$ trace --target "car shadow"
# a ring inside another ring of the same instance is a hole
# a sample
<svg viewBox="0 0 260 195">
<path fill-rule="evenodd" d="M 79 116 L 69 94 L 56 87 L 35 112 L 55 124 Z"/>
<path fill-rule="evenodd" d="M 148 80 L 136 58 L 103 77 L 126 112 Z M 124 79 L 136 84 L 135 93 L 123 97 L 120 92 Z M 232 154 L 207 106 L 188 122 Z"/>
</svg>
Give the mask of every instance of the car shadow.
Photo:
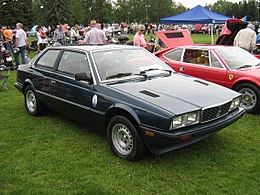
<svg viewBox="0 0 260 195">
<path fill-rule="evenodd" d="M 230 139 L 224 136 L 221 132 L 217 132 L 219 133 L 213 135 L 206 139 L 185 147 L 163 154 L 159 155 L 151 154 L 153 153 L 147 152 L 140 160 L 135 163 L 142 163 L 147 162 L 145 163 L 150 163 L 154 161 L 162 162 L 163 161 L 170 161 L 172 163 L 180 162 L 183 163 L 187 162 L 187 160 L 192 161 L 203 161 L 210 158 L 214 158 L 219 155 L 226 155 L 226 151 L 230 146 Z M 85 124 L 80 121 L 70 118 L 64 115 L 60 115 L 56 113 L 49 113 L 50 117 L 54 117 L 58 120 L 60 120 L 70 126 L 74 129 L 81 134 L 89 136 L 94 136 L 100 138 L 101 142 L 103 140 L 102 145 L 107 145 L 109 151 L 109 146 L 107 143 L 106 130 L 98 129 L 87 128 Z M 112 151 L 111 154 L 112 156 Z"/>
</svg>

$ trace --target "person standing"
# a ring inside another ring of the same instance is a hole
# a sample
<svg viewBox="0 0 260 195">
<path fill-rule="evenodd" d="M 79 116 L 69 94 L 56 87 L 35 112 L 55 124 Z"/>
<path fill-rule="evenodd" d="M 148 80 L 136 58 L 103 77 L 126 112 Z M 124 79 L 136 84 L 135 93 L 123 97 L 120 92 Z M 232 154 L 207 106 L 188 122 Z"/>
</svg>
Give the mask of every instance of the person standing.
<svg viewBox="0 0 260 195">
<path fill-rule="evenodd" d="M 14 57 L 14 51 L 12 43 L 13 41 L 13 33 L 9 26 L 5 27 L 3 27 L 3 37 L 5 41 L 5 45 L 6 49 L 10 51 L 13 57 Z"/>
<path fill-rule="evenodd" d="M 62 24 L 61 26 L 60 24 L 58 27 L 54 32 L 54 41 L 60 43 L 62 45 L 66 44 L 65 43 L 65 34 L 63 28 Z"/>
<path fill-rule="evenodd" d="M 136 33 L 134 37 L 134 41 L 132 42 L 134 42 L 134 46 L 137 46 L 144 47 L 145 49 L 146 45 L 146 41 L 144 37 L 144 33 L 146 32 L 146 29 L 144 25 L 142 24 L 141 23 L 138 27 L 138 31 Z"/>
<path fill-rule="evenodd" d="M 233 45 L 236 46 L 240 47 L 250 52 L 252 52 L 252 51 L 256 45 L 256 34 L 254 30 L 255 30 L 255 26 L 253 24 L 249 24 L 248 23 L 247 28 L 243 29 L 240 30 L 237 34 L 234 40 L 234 41 Z"/>
<path fill-rule="evenodd" d="M 86 34 L 86 36 L 84 42 L 88 44 L 105 44 L 106 42 L 106 38 L 104 32 L 100 29 L 98 29 L 96 25 L 97 25 L 96 20 L 91 20 L 90 26 L 91 24 L 91 30 L 89 30 Z"/>
<path fill-rule="evenodd" d="M 76 44 L 80 37 L 79 26 L 77 25 L 75 25 L 71 31 L 71 37 L 70 35 L 71 39 L 71 44 Z"/>
<path fill-rule="evenodd" d="M 16 26 L 17 31 L 16 34 L 15 51 L 15 58 L 16 68 L 18 68 L 20 64 L 19 61 L 19 54 L 21 54 L 22 60 L 22 64 L 25 64 L 26 62 L 26 48 L 29 44 L 28 45 L 28 40 L 25 31 L 23 29 L 23 24 L 21 23 L 17 23 Z"/>
</svg>

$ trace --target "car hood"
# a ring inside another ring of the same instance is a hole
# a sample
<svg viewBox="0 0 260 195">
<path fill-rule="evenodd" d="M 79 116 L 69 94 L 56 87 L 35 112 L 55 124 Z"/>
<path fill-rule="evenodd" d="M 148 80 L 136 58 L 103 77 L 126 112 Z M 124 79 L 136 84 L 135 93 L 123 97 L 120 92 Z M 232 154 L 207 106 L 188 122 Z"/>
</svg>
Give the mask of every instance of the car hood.
<svg viewBox="0 0 260 195">
<path fill-rule="evenodd" d="M 216 44 L 219 45 L 233 45 L 233 42 L 236 35 L 240 30 L 246 28 L 247 26 L 247 22 L 243 22 L 242 20 L 238 19 L 228 19 L 225 24 L 220 35 L 217 39 Z"/>
<path fill-rule="evenodd" d="M 159 38 L 164 44 L 167 48 L 172 47 L 177 47 L 181 46 L 192 45 L 193 43 L 192 39 L 188 31 L 189 30 L 170 30 L 168 31 L 162 31 L 156 32 L 156 34 Z"/>
<path fill-rule="evenodd" d="M 179 74 L 174 74 L 173 76 L 160 78 L 154 78 L 150 80 L 136 82 L 120 83 L 109 86 L 120 91 L 131 95 L 150 103 L 160 107 L 165 110 L 178 115 L 210 106 L 232 100 L 233 98 L 238 96 L 239 94 L 233 91 L 209 82 L 199 79 Z"/>
<path fill-rule="evenodd" d="M 259 78 L 260 80 L 260 67 L 259 66 L 255 68 L 249 68 L 237 70 L 240 72 L 244 74 L 246 74 L 251 77 L 253 76 Z"/>
</svg>

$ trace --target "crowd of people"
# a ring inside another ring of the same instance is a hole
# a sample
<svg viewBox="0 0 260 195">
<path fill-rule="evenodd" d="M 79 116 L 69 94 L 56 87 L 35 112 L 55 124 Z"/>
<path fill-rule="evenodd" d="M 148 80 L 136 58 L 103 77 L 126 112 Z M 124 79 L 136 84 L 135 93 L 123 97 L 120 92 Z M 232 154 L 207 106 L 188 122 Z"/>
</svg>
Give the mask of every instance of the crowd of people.
<svg viewBox="0 0 260 195">
<path fill-rule="evenodd" d="M 36 28 L 36 34 L 37 40 L 33 41 L 31 45 L 29 45 L 27 35 L 21 23 L 17 23 L 15 30 L 11 29 L 10 26 L 3 26 L 0 29 L 0 63 L 4 62 L 7 65 L 11 67 L 18 68 L 20 63 L 19 59 L 19 55 L 21 55 L 22 63 L 26 63 L 26 50 L 29 48 L 40 52 L 45 49 L 49 45 L 56 46 L 70 44 L 101 44 L 114 43 L 118 42 L 113 38 L 116 35 L 122 35 L 117 39 L 124 45 L 128 40 L 128 34 L 130 33 L 134 34 L 134 38 L 131 44 L 137 46 L 146 48 L 153 52 L 154 50 L 155 37 L 152 35 L 149 40 L 145 40 L 144 34 L 154 34 L 155 31 L 162 31 L 171 30 L 186 29 L 192 32 L 190 26 L 183 25 L 181 26 L 176 25 L 148 24 L 129 24 L 125 23 L 108 25 L 110 24 L 100 24 L 95 21 L 97 20 L 91 20 L 90 24 L 86 27 L 80 24 L 76 24 L 70 28 L 67 24 L 63 25 L 52 26 L 46 27 L 42 25 Z M 260 33 L 258 37 L 254 31 L 254 25 L 250 24 L 249 23 L 248 28 L 242 30 L 237 35 L 233 45 L 241 47 L 249 51 L 253 48 L 258 40 L 260 41 Z M 217 33 L 221 30 L 220 26 L 216 26 Z M 154 46 L 149 48 L 150 45 Z"/>
<path fill-rule="evenodd" d="M 86 27 L 77 24 L 71 27 L 71 28 L 67 25 L 57 25 L 56 28 L 52 26 L 47 27 L 43 26 L 37 26 L 36 31 L 36 38 L 29 46 L 28 38 L 22 23 L 17 23 L 15 29 L 11 29 L 10 26 L 3 26 L 0 29 L 0 63 L 4 62 L 7 65 L 11 67 L 18 68 L 20 63 L 19 59 L 19 55 L 21 55 L 22 63 L 26 63 L 26 51 L 28 48 L 40 52 L 45 49 L 49 45 L 54 46 L 70 44 L 101 44 L 114 43 L 118 42 L 113 38 L 115 34 L 116 35 L 123 35 L 118 39 L 123 45 L 129 40 L 127 36 L 130 32 L 131 33 L 135 34 L 134 40 L 131 44 L 142 47 L 147 47 L 147 42 L 144 38 L 143 34 L 154 33 L 156 26 L 152 24 L 150 25 L 143 25 L 133 24 L 129 25 L 125 23 L 120 24 L 116 25 L 102 24 L 97 23 L 96 20 L 91 20 L 90 24 Z M 160 27 L 161 31 L 163 29 Z"/>
</svg>

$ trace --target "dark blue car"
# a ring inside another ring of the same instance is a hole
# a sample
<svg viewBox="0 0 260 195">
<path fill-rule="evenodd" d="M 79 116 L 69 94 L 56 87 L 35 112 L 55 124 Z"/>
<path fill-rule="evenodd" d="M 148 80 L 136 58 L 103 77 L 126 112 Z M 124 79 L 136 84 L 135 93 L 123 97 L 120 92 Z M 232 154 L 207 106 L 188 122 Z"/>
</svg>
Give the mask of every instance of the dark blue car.
<svg viewBox="0 0 260 195">
<path fill-rule="evenodd" d="M 239 93 L 200 79 L 176 73 L 163 62 L 148 51 L 139 47 L 117 45 L 83 46 L 65 46 L 48 48 L 33 58 L 28 64 L 20 66 L 17 72 L 17 81 L 15 85 L 24 95 L 27 112 L 31 115 L 39 116 L 46 113 L 47 108 L 67 115 L 82 121 L 90 128 L 104 129 L 107 133 L 107 138 L 112 151 L 120 157 L 130 160 L 136 160 L 143 156 L 146 149 L 155 154 L 159 154 L 174 150 L 204 139 L 239 119 L 245 111 L 239 106 L 241 97 Z"/>
</svg>

